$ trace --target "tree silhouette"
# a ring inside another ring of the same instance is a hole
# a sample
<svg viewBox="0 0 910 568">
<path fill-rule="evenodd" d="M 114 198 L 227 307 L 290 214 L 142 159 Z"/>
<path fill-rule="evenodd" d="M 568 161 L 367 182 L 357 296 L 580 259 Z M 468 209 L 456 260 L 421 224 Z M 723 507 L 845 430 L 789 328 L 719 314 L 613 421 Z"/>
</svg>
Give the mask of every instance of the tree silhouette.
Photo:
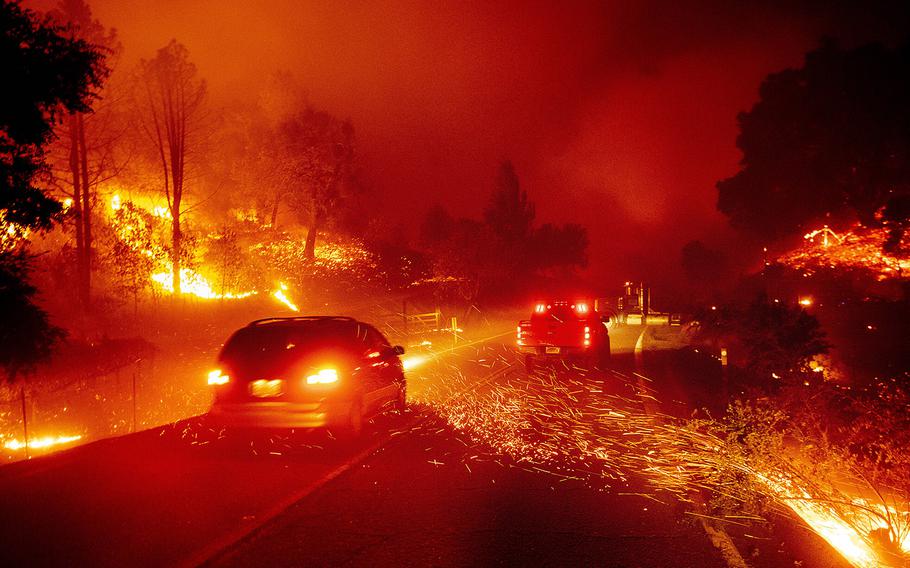
<svg viewBox="0 0 910 568">
<path fill-rule="evenodd" d="M 45 157 L 46 147 L 53 137 L 53 125 L 66 113 L 87 111 L 95 89 L 99 88 L 107 72 L 102 55 L 85 41 L 67 37 L 64 29 L 16 3 L 0 2 L 0 73 L 4 86 L 0 91 L 0 227 L 4 234 L 11 228 L 21 234 L 31 230 L 49 228 L 61 209 L 60 204 L 43 193 L 36 185 L 37 176 L 46 170 Z M 0 353 L 0 364 L 5 370 L 7 380 L 15 380 L 17 375 L 48 356 L 54 343 L 62 336 L 62 331 L 50 324 L 46 313 L 33 303 L 35 288 L 27 282 L 27 258 L 24 240 L 18 239 L 11 242 L 3 241 L 0 251 Z"/>
<path fill-rule="evenodd" d="M 78 111 L 70 112 L 58 129 L 59 164 L 66 174 L 55 176 L 55 181 L 64 182 L 62 190 L 72 201 L 71 217 L 75 235 L 76 255 L 76 290 L 78 299 L 85 309 L 90 305 L 93 256 L 93 239 L 92 214 L 98 185 L 112 174 L 111 156 L 114 140 L 117 136 L 112 127 L 111 105 L 107 104 L 104 113 Z M 68 37 L 83 39 L 108 55 L 120 50 L 115 30 L 106 28 L 97 20 L 93 19 L 90 8 L 84 0 L 61 0 L 56 11 L 50 15 L 67 28 Z"/>
<path fill-rule="evenodd" d="M 528 199 L 527 192 L 521 189 L 518 177 L 511 162 L 505 160 L 500 167 L 495 189 L 488 206 L 484 213 L 484 218 L 494 233 L 507 243 L 515 243 L 528 238 L 532 230 L 535 214 L 534 205 Z"/>
<path fill-rule="evenodd" d="M 311 259 L 315 257 L 315 245 L 318 233 L 337 213 L 344 201 L 352 180 L 355 155 L 354 129 L 349 122 L 340 120 L 325 112 L 308 107 L 290 116 L 280 124 L 281 141 L 287 152 L 283 167 L 287 175 L 289 205 L 308 228 L 304 251 L 304 256 Z"/>
<path fill-rule="evenodd" d="M 85 41 L 67 38 L 63 29 L 46 18 L 41 19 L 33 12 L 23 8 L 16 3 L 2 2 L 0 6 L 0 75 L 5 86 L 0 92 L 0 207 L 5 222 L 35 229 L 48 229 L 61 206 L 35 186 L 36 176 L 45 169 L 45 148 L 52 138 L 54 125 L 65 113 L 88 111 L 93 91 L 99 87 L 107 73 L 102 55 Z"/>
<path fill-rule="evenodd" d="M 718 209 L 729 216 L 733 225 L 765 238 L 776 238 L 798 233 L 829 215 L 835 219 L 858 219 L 866 224 L 880 223 L 878 213 L 884 207 L 892 211 L 891 227 L 902 234 L 908 208 L 900 206 L 910 190 L 910 43 L 891 49 L 875 44 L 845 51 L 832 41 L 825 41 L 821 47 L 807 54 L 803 67 L 769 75 L 761 85 L 760 99 L 750 111 L 739 115 L 740 134 L 736 142 L 743 154 L 739 173 L 718 183 Z"/>
<path fill-rule="evenodd" d="M 180 273 L 185 252 L 185 236 L 181 228 L 181 218 L 186 187 L 187 159 L 198 132 L 202 108 L 206 92 L 206 83 L 198 78 L 195 65 L 190 62 L 188 49 L 172 39 L 166 46 L 158 50 L 155 58 L 140 62 L 139 93 L 137 97 L 141 109 L 140 113 L 146 133 L 154 145 L 162 170 L 162 191 L 165 195 L 171 217 L 171 247 L 172 281 L 174 293 L 179 295 L 181 291 Z"/>
</svg>

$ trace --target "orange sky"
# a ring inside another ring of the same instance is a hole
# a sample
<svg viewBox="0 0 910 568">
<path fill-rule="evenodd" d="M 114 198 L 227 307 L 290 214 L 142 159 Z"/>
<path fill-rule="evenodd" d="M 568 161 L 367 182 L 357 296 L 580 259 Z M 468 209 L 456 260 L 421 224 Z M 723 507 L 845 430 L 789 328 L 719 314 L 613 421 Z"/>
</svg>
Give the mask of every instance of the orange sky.
<svg viewBox="0 0 910 568">
<path fill-rule="evenodd" d="M 613 281 L 678 272 L 680 246 L 693 237 L 720 245 L 731 236 L 722 217 L 714 211 L 716 181 L 735 172 L 739 155 L 735 148 L 736 114 L 755 102 L 759 83 L 767 73 L 797 64 L 823 33 L 862 39 L 888 27 L 864 12 L 855 15 L 846 2 L 760 2 L 749 8 L 729 1 L 667 2 L 335 2 L 187 0 L 94 0 L 89 2 L 98 20 L 119 30 L 125 49 L 123 65 L 151 55 L 173 37 L 185 44 L 210 85 L 214 105 L 252 96 L 269 72 L 289 70 L 305 89 L 312 104 L 354 122 L 373 190 L 382 197 L 385 215 L 407 222 L 438 201 L 460 215 L 479 216 L 501 159 L 511 158 L 543 221 L 578 221 L 588 226 L 592 242 L 592 274 Z M 42 10 L 55 2 L 39 0 L 27 3 Z"/>
</svg>

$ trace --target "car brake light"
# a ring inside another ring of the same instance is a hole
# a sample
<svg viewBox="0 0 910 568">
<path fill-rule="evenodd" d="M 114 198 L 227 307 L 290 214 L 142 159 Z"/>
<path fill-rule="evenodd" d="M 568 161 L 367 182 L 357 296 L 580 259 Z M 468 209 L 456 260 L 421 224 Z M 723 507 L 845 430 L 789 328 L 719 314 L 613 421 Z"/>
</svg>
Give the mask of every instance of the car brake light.
<svg viewBox="0 0 910 568">
<path fill-rule="evenodd" d="M 577 303 L 575 306 L 576 311 L 579 313 L 587 313 L 588 311 L 588 305 L 585 303 Z"/>
<path fill-rule="evenodd" d="M 307 376 L 306 381 L 308 385 L 319 384 L 328 384 L 338 382 L 338 375 L 336 369 L 320 369 L 317 373 Z"/>
<path fill-rule="evenodd" d="M 591 342 L 590 338 L 591 336 L 590 331 L 590 327 L 585 325 L 584 330 L 584 340 L 583 344 L 586 346 L 590 346 Z"/>
<path fill-rule="evenodd" d="M 545 312 L 546 308 L 545 304 L 539 303 L 535 305 L 535 312 L 540 313 L 541 313 Z"/>
<path fill-rule="evenodd" d="M 221 369 L 216 369 L 209 372 L 208 377 L 208 385 L 223 385 L 228 383 L 230 379 L 229 375 L 222 374 Z"/>
</svg>

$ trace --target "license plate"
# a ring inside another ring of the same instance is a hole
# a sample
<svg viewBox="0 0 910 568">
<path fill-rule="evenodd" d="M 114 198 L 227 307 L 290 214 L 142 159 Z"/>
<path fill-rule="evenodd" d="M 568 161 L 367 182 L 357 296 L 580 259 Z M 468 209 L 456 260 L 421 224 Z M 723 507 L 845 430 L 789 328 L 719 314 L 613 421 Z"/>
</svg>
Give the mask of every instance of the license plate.
<svg viewBox="0 0 910 568">
<path fill-rule="evenodd" d="M 546 347 L 545 349 L 545 353 L 548 354 L 559 354 L 560 352 L 560 348 L 558 347 Z"/>
<path fill-rule="evenodd" d="M 255 397 L 266 398 L 279 396 L 283 394 L 284 384 L 284 380 L 257 380 L 250 383 L 250 394 Z"/>
</svg>

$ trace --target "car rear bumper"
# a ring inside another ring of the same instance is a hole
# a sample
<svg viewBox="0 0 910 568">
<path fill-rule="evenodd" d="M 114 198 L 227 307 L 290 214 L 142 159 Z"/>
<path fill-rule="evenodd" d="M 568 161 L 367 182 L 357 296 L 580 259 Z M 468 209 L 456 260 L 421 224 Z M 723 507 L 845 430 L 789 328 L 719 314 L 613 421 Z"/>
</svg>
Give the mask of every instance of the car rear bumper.
<svg viewBox="0 0 910 568">
<path fill-rule="evenodd" d="M 251 401 L 235 403 L 215 403 L 209 413 L 210 417 L 223 426 L 250 428 L 316 428 L 346 424 L 352 405 L 352 401 L 329 401 L 302 403 L 267 401 Z"/>
</svg>

